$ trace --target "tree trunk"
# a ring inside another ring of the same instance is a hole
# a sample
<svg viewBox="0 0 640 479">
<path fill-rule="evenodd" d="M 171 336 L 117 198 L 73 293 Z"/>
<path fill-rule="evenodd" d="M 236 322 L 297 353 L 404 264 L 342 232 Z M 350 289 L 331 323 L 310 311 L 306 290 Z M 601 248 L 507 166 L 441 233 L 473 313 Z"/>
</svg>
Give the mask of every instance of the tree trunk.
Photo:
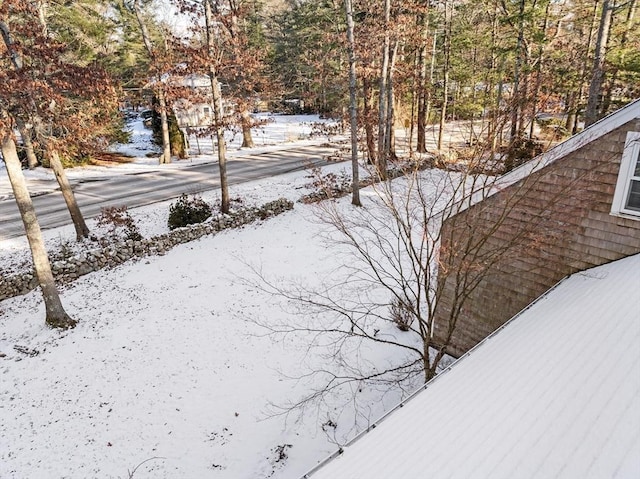
<svg viewBox="0 0 640 479">
<path fill-rule="evenodd" d="M 372 91 L 371 82 L 366 76 L 363 80 L 363 112 L 367 149 L 369 157 L 369 163 L 373 164 L 377 163 L 375 139 L 375 135 L 372 120 L 373 120 L 372 115 L 373 113 L 371 104 L 372 102 Z"/>
<path fill-rule="evenodd" d="M 244 148 L 253 148 L 255 145 L 253 140 L 251 131 L 252 123 L 252 119 L 249 113 L 246 108 L 243 108 L 241 112 L 241 121 L 243 140 L 241 147 Z"/>
<path fill-rule="evenodd" d="M 628 9 L 625 24 L 625 28 L 622 33 L 619 40 L 619 47 L 620 54 L 619 63 L 624 65 L 626 56 L 628 37 L 633 30 L 634 26 L 634 18 L 636 6 L 636 0 L 631 0 L 626 4 Z M 615 68 L 611 68 L 608 84 L 600 112 L 600 116 L 605 116 L 609 111 L 612 100 L 614 89 L 615 91 L 619 70 L 616 66 Z M 609 35 L 611 35 L 611 29 L 613 22 L 611 22 Z"/>
<path fill-rule="evenodd" d="M 437 33 L 435 30 L 433 33 L 432 45 L 432 49 L 430 61 L 429 86 L 426 96 L 425 115 L 426 123 L 428 124 L 430 120 L 432 101 L 433 95 L 432 91 L 434 83 L 434 76 L 436 56 L 437 42 Z"/>
<path fill-rule="evenodd" d="M 613 9 L 610 4 L 610 0 L 604 0 L 603 3 L 601 16 L 596 43 L 592 72 L 592 76 L 590 84 L 587 104 L 585 112 L 585 128 L 597 121 L 599 116 L 598 113 L 599 97 L 601 92 L 604 78 L 604 66 Z"/>
<path fill-rule="evenodd" d="M 58 155 L 56 151 L 52 151 L 50 155 L 50 164 L 54 172 L 72 219 L 75 228 L 78 242 L 89 234 L 89 230 L 80 211 Z M 21 134 L 24 145 L 27 152 L 29 167 L 31 169 L 37 165 L 37 159 L 34 152 L 29 131 L 21 117 L 16 117 L 16 123 Z M 38 9 L 43 32 L 46 36 L 47 30 L 45 18 L 45 10 L 46 6 L 44 2 L 38 2 Z M 3 29 L 3 34 L 6 46 L 13 53 L 12 43 L 8 29 Z M 10 137 L 7 144 L 7 154 L 12 155 L 11 147 L 15 148 L 15 143 Z M 22 61 L 15 57 L 13 63 L 15 68 L 19 70 L 22 68 Z M 21 169 L 18 176 L 23 177 Z M 35 254 L 34 255 L 34 264 L 36 263 Z M 20 184 L 20 178 L 18 178 L 18 184 Z M 3 148 L 5 147 L 3 138 Z M 24 196 L 24 192 L 20 193 Z M 45 289 L 43 286 L 43 293 Z"/>
<path fill-rule="evenodd" d="M 31 170 L 37 167 L 39 163 L 34 149 L 31 137 L 31 131 L 20 118 L 16 118 L 16 123 L 21 136 L 23 145 L 27 158 L 27 164 L 29 169 Z"/>
<path fill-rule="evenodd" d="M 214 63 L 214 51 L 215 47 L 213 30 L 215 26 L 213 20 L 213 15 L 210 0 L 204 0 L 206 31 L 209 60 L 209 74 L 211 85 L 213 99 L 214 127 L 216 135 L 221 189 L 221 212 L 227 214 L 230 209 L 230 201 L 228 187 L 226 160 L 226 147 L 222 125 L 223 113 L 221 92 L 219 83 L 217 77 L 216 67 Z"/>
<path fill-rule="evenodd" d="M 255 145 L 252 136 L 251 127 L 252 129 L 253 122 L 246 105 L 244 102 L 237 102 L 238 109 L 240 110 L 240 120 L 243 138 L 241 148 L 253 148 Z M 233 42 L 239 37 L 239 22 L 238 18 L 240 6 L 235 0 L 229 0 L 229 9 L 231 18 L 231 22 L 228 28 Z M 247 78 L 243 71 L 240 83 Z"/>
<path fill-rule="evenodd" d="M 42 27 L 42 32 L 45 37 L 49 36 L 48 35 L 48 29 L 47 14 L 46 9 L 47 11 L 47 6 L 46 1 L 38 0 L 36 6 L 37 6 L 39 21 Z"/>
<path fill-rule="evenodd" d="M 57 151 L 54 150 L 49 152 L 49 157 L 50 165 L 58 182 L 64 199 L 72 219 L 76 233 L 77 240 L 79 241 L 89 236 L 89 230 L 80 209 L 78 205 L 70 184 L 66 176 L 65 170 L 58 155 Z"/>
<path fill-rule="evenodd" d="M 394 129 L 395 123 L 394 71 L 399 43 L 396 39 L 391 55 L 388 74 L 387 89 L 387 111 L 386 126 L 385 130 L 387 135 L 385 139 L 386 153 L 387 159 L 394 161 L 397 159 L 395 152 L 395 133 Z"/>
<path fill-rule="evenodd" d="M 156 74 L 156 81 L 157 83 L 155 92 L 158 99 L 160 114 L 162 138 L 162 144 L 163 152 L 159 159 L 159 164 L 171 163 L 171 155 L 169 131 L 166 98 L 160 74 Z M 139 0 L 133 0 L 133 10 L 139 25 L 144 44 L 152 63 L 155 63 L 156 55 L 147 27 L 143 18 L 142 12 L 139 4 Z"/>
<path fill-rule="evenodd" d="M 358 147 L 357 100 L 357 88 L 356 65 L 355 49 L 354 30 L 354 25 L 352 13 L 352 4 L 351 0 L 344 0 L 347 24 L 348 55 L 349 59 L 349 72 L 350 120 L 351 146 L 352 178 L 352 205 L 361 206 L 359 191 L 359 175 L 358 152 Z"/>
<path fill-rule="evenodd" d="M 495 91 L 495 79 L 497 74 L 498 64 L 496 50 L 497 44 L 498 22 L 498 6 L 496 2 L 491 18 L 491 43 L 492 47 L 490 64 L 489 68 L 486 72 L 484 98 L 483 103 L 484 109 L 489 111 L 487 134 L 487 141 L 490 151 L 490 158 L 494 157 L 497 142 L 498 124 L 498 116 L 501 102 L 500 93 L 496 93 L 498 99 L 494 102 L 493 92 Z"/>
<path fill-rule="evenodd" d="M 387 104 L 388 96 L 387 87 L 390 44 L 390 39 L 389 28 L 391 3 L 390 0 L 385 0 L 384 21 L 384 35 L 382 57 L 380 75 L 379 98 L 378 133 L 377 171 L 379 178 L 385 180 L 387 177 L 387 164 L 388 146 L 385 142 L 388 138 L 386 130 L 387 120 Z"/>
<path fill-rule="evenodd" d="M 577 91 L 577 97 L 575 103 L 575 118 L 572 124 L 572 128 L 567 130 L 572 134 L 577 133 L 579 125 L 579 118 L 584 109 L 585 93 L 585 83 L 589 66 L 589 58 L 593 43 L 598 27 L 598 7 L 600 3 L 600 0 L 593 0 L 593 6 L 591 14 L 591 21 L 588 32 L 586 45 L 584 46 L 583 55 L 583 61 L 581 62 L 579 78 L 579 85 Z"/>
<path fill-rule="evenodd" d="M 442 150 L 443 146 L 444 132 L 448 102 L 449 75 L 450 65 L 451 35 L 451 8 L 448 0 L 446 0 L 444 5 L 445 11 L 444 40 L 443 93 L 442 105 L 439 124 L 438 141 L 437 146 L 438 150 Z"/>
<path fill-rule="evenodd" d="M 11 60 L 14 66 L 17 70 L 21 69 L 23 64 L 22 59 L 20 55 L 14 47 L 15 44 L 10 34 L 9 26 L 5 22 L 0 20 L 0 34 L 2 37 L 8 52 L 9 52 Z"/>
<path fill-rule="evenodd" d="M 492 158 L 498 146 L 503 144 L 504 129 L 504 125 L 500 118 L 501 114 L 500 112 L 503 95 L 504 87 L 504 83 L 502 77 L 499 78 L 498 83 L 496 102 L 496 113 L 493 118 L 495 127 L 494 130 L 494 134 L 492 138 L 492 147 L 491 145 Z M 504 59 L 501 63 L 500 72 L 504 72 Z"/>
<path fill-rule="evenodd" d="M 2 37 L 6 48 L 10 55 L 11 61 L 16 70 L 21 70 L 23 66 L 23 62 L 21 56 L 14 46 L 15 44 L 11 35 L 9 27 L 4 21 L 0 21 L 0 34 Z M 15 120 L 23 142 L 27 155 L 29 169 L 33 169 L 38 165 L 38 161 L 34 151 L 29 130 L 27 128 L 24 121 L 20 117 L 16 117 Z"/>
<path fill-rule="evenodd" d="M 424 113 L 425 123 L 425 149 L 426 147 L 426 127 L 429 123 L 431 115 L 431 103 L 433 99 L 433 80 L 435 72 L 436 66 L 436 49 L 438 45 L 438 35 L 435 30 L 433 33 L 433 38 L 431 41 L 431 57 L 429 67 L 429 87 L 427 90 L 427 95 L 425 99 Z"/>
<path fill-rule="evenodd" d="M 522 68 L 522 50 L 524 46 L 524 24 L 525 0 L 520 0 L 519 4 L 518 27 L 518 34 L 516 46 L 516 60 L 514 74 L 512 95 L 511 116 L 510 144 L 513 144 L 518 134 L 518 124 L 520 117 L 521 100 L 520 89 L 520 79 Z"/>
<path fill-rule="evenodd" d="M 417 70 L 418 70 L 417 93 L 417 140 L 416 151 L 419 153 L 427 153 L 426 142 L 426 126 L 427 120 L 426 116 L 427 98 L 426 84 L 427 62 L 427 45 L 428 23 L 427 16 L 421 13 L 418 18 L 418 24 L 421 28 L 422 32 L 421 40 L 418 51 Z"/>
<path fill-rule="evenodd" d="M 526 124 L 526 113 L 528 109 L 528 105 L 530 101 L 535 101 L 535 99 L 531 100 L 529 95 L 530 79 L 530 74 L 522 74 L 520 83 L 518 109 L 519 113 L 518 120 L 518 137 L 523 137 L 524 135 Z M 525 45 L 524 52 L 523 64 L 527 66 L 530 65 L 530 52 L 529 50 Z M 521 71 L 525 69 L 521 66 Z"/>
<path fill-rule="evenodd" d="M 170 140 L 168 120 L 166 99 L 165 96 L 164 89 L 161 84 L 157 90 L 157 95 L 160 112 L 161 129 L 162 137 L 162 144 L 163 152 L 159 159 L 159 164 L 166 164 L 171 163 L 171 144 Z M 160 77 L 157 82 L 161 82 Z"/>
<path fill-rule="evenodd" d="M 63 308 L 54 280 L 41 232 L 36 215 L 26 184 L 17 153 L 15 143 L 8 132 L 5 132 L 2 138 L 2 151 L 9 179 L 24 226 L 33 260 L 34 269 L 44 300 L 46 312 L 46 322 L 49 326 L 66 329 L 76 326 L 76 321 L 69 317 Z"/>
<path fill-rule="evenodd" d="M 566 110 L 567 117 L 565 123 L 565 128 L 569 134 L 575 133 L 577 122 L 577 97 L 580 95 L 575 91 L 570 91 L 567 96 L 566 105 L 567 105 Z"/>
</svg>

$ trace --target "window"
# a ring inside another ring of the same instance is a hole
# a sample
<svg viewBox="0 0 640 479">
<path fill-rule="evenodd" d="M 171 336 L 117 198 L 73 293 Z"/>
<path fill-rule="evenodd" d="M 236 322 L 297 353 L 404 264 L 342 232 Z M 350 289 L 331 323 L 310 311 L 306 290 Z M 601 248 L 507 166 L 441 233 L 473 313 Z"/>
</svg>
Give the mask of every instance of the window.
<svg viewBox="0 0 640 479">
<path fill-rule="evenodd" d="M 203 112 L 205 115 L 209 115 L 210 113 L 210 109 L 209 107 L 205 107 L 203 108 Z"/>
<path fill-rule="evenodd" d="M 640 217 L 640 132 L 629 132 L 627 136 L 620 167 L 618 179 L 612 205 L 612 214 L 623 215 L 631 215 Z"/>
</svg>

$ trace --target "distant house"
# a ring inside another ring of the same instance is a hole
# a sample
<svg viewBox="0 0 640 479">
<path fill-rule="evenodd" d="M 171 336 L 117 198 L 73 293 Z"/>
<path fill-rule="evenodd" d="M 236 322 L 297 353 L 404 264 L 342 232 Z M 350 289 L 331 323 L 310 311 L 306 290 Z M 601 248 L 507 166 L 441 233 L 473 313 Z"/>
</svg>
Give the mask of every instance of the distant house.
<svg viewBox="0 0 640 479">
<path fill-rule="evenodd" d="M 189 75 L 182 77 L 175 77 L 170 79 L 171 85 L 175 88 L 191 92 L 183 98 L 180 98 L 173 102 L 173 110 L 180 128 L 191 128 L 208 127 L 213 125 L 214 114 L 213 110 L 211 90 L 211 79 L 206 75 Z M 223 98 L 223 115 L 226 116 L 232 114 L 234 110 L 233 105 Z"/>
<path fill-rule="evenodd" d="M 447 351 L 455 356 L 461 356 L 567 275 L 622 258 L 640 252 L 640 100 L 636 100 L 528 163 L 501 178 L 498 192 L 447 219 L 443 224 L 442 245 L 443 263 L 455 268 L 455 261 L 463 261 L 461 252 L 468 243 L 487 235 L 479 253 L 507 251 L 478 282 L 460 310 Z M 441 283 L 442 292 L 436 307 L 436 321 L 437 335 L 443 343 L 449 342 L 444 326 L 455 302 L 457 284 L 454 275 L 448 275 Z"/>
<path fill-rule="evenodd" d="M 527 309 L 482 342 L 402 404 L 305 476 L 312 479 L 455 478 L 492 479 L 498 478 L 627 479 L 640 477 L 640 294 L 640 254 L 626 258 L 573 275 L 542 296 Z"/>
</svg>

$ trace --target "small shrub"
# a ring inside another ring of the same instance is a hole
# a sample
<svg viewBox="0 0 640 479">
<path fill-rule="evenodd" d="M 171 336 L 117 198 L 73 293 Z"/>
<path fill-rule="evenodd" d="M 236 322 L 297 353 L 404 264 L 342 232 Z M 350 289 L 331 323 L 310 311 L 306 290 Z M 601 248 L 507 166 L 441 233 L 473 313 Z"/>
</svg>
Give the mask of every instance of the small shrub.
<svg viewBox="0 0 640 479">
<path fill-rule="evenodd" d="M 142 239 L 142 235 L 140 234 L 137 226 L 127 210 L 127 206 L 123 206 L 117 207 L 105 207 L 101 208 L 101 214 L 98 219 L 97 223 L 98 227 L 103 227 L 107 228 L 107 235 L 114 237 L 123 236 L 127 239 L 138 241 Z"/>
<path fill-rule="evenodd" d="M 306 203 L 310 203 L 328 198 L 338 198 L 350 193 L 352 190 L 352 178 L 344 171 L 337 173 L 328 173 L 323 175 L 321 169 L 316 167 L 311 169 L 311 174 L 306 177 L 313 178 L 311 182 L 305 185 L 306 188 L 314 191 L 311 194 L 305 195 L 301 200 Z"/>
<path fill-rule="evenodd" d="M 402 331 L 409 331 L 409 330 L 414 319 L 415 306 L 411 300 L 408 304 L 397 298 L 393 298 L 390 307 L 390 314 L 392 322 Z"/>
<path fill-rule="evenodd" d="M 168 227 L 172 230 L 176 228 L 198 223 L 202 223 L 212 215 L 212 208 L 203 200 L 196 196 L 189 196 L 182 194 L 175 203 L 171 204 L 168 222 Z"/>
<path fill-rule="evenodd" d="M 327 142 L 331 142 L 333 138 L 343 132 L 343 127 L 342 123 L 338 122 L 334 123 L 320 122 L 311 122 L 311 131 L 309 135 L 310 138 L 322 137 L 326 138 Z"/>
</svg>

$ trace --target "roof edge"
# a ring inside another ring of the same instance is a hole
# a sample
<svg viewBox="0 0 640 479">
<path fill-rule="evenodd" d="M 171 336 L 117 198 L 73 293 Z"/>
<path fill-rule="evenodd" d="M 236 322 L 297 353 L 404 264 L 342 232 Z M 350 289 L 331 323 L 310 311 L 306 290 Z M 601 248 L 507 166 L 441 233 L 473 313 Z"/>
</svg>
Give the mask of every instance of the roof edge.
<svg viewBox="0 0 640 479">
<path fill-rule="evenodd" d="M 471 207 L 491 197 L 532 174 L 544 168 L 559 159 L 585 146 L 628 122 L 640 117 L 640 97 L 616 111 L 605 117 L 547 151 L 537 156 L 509 172 L 495 178 L 495 180 L 488 188 L 482 187 L 472 193 L 467 197 L 461 199 L 459 208 L 447 215 L 445 221 L 462 213 Z"/>
<path fill-rule="evenodd" d="M 535 299 L 498 328 L 483 339 L 473 347 L 445 368 L 432 379 L 418 388 L 402 401 L 381 416 L 370 425 L 334 452 L 322 460 L 301 477 L 301 479 L 307 479 L 311 477 L 326 465 L 344 453 L 344 448 L 352 445 L 367 434 L 373 430 L 393 413 L 404 406 L 422 392 L 431 386 L 446 373 L 456 366 L 461 361 L 472 354 L 479 348 L 513 322 L 537 303 L 542 300 L 569 278 L 582 271 L 578 271 L 564 277 Z"/>
<path fill-rule="evenodd" d="M 637 118 L 640 118 L 640 98 L 638 98 L 618 110 L 599 120 L 588 127 L 547 151 L 509 172 L 501 176 L 498 181 L 501 190 L 502 189 L 537 171 L 545 167 L 559 159 L 583 147 L 604 135 Z"/>
</svg>

